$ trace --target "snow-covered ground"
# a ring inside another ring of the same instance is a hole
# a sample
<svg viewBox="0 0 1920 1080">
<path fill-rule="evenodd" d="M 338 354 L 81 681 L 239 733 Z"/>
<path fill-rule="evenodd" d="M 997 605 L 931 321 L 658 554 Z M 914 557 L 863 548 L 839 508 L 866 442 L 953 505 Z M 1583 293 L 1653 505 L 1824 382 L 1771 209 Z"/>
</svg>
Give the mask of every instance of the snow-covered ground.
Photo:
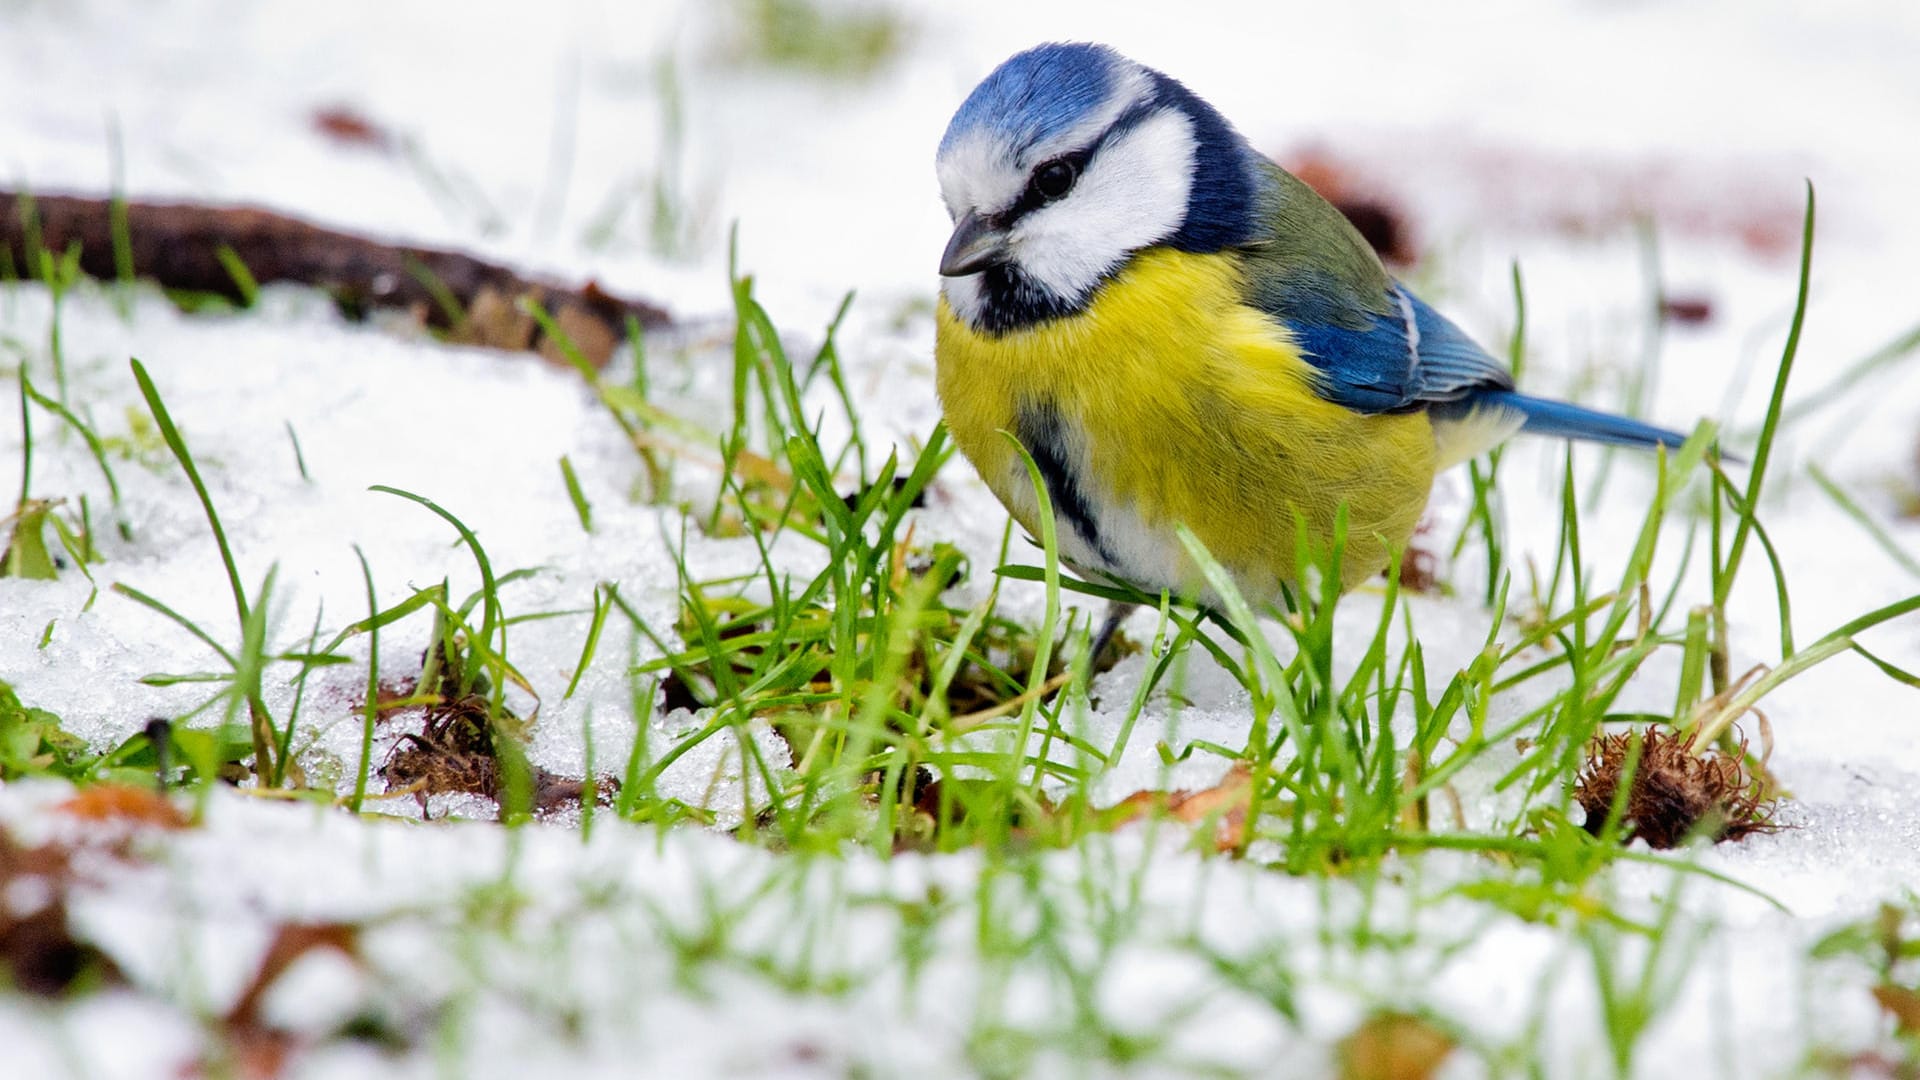
<svg viewBox="0 0 1920 1080">
<path fill-rule="evenodd" d="M 946 232 L 930 155 L 957 100 L 1001 57 L 1042 39 L 1099 39 L 1183 79 L 1283 160 L 1313 149 L 1406 208 L 1426 253 L 1422 288 L 1492 344 L 1507 333 L 1513 260 L 1528 284 L 1531 388 L 1613 404 L 1646 350 L 1649 251 L 1671 293 L 1710 301 L 1707 323 L 1666 328 L 1649 413 L 1677 427 L 1707 415 L 1740 433 L 1759 419 L 1792 307 L 1803 176 L 1819 189 L 1819 233 L 1795 398 L 1919 324 L 1920 7 L 1898 2 L 1486 3 L 905 5 L 901 53 L 868 77 L 782 70 L 743 56 L 734 4 L 267 4 L 206 0 L 127 5 L 0 0 L 0 186 L 103 194 L 117 129 L 132 197 L 262 204 L 356 231 L 454 247 L 664 302 L 685 322 L 649 344 L 655 393 L 695 422 L 720 416 L 731 349 L 726 231 L 774 318 L 808 348 L 849 288 L 859 296 L 839 339 L 871 439 L 904 443 L 932 429 L 931 273 Z M 74 925 L 127 973 L 128 986 L 58 1003 L 0 994 L 7 1076 L 148 1077 L 201 1063 L 280 925 L 356 923 L 359 960 L 311 952 L 269 994 L 267 1018 L 297 1038 L 287 1075 L 853 1075 L 1230 1071 L 1283 1076 L 1327 1073 L 1336 1041 L 1380 1006 L 1425 1013 L 1462 1043 L 1443 1075 L 1612 1073 L 1594 955 L 1671 995 L 1633 1058 L 1634 1075 L 1799 1075 L 1817 1051 L 1864 1051 L 1891 1028 L 1860 971 L 1809 957 L 1821 936 L 1920 886 L 1920 697 L 1849 654 L 1789 683 L 1765 702 L 1792 829 L 1689 856 L 1769 897 L 1641 864 L 1615 867 L 1600 898 L 1647 917 L 1678 887 L 1681 955 L 1646 958 L 1643 938 L 1537 923 L 1447 894 L 1480 872 L 1468 857 L 1426 855 L 1373 882 L 1307 879 L 1193 853 L 1178 830 L 1126 830 L 1013 868 L 985 854 L 799 859 L 696 828 L 460 823 L 426 826 L 216 792 L 197 828 L 137 835 L 127 856 L 53 806 L 70 792 L 46 781 L 0 788 L 0 828 L 25 845 L 59 838 L 81 847 Z M 122 582 L 235 639 L 227 580 L 185 477 L 131 419 L 145 413 L 127 358 L 144 362 L 205 473 L 249 587 L 277 566 L 273 641 L 288 649 L 366 615 L 359 546 L 383 608 L 444 577 L 461 597 L 479 581 L 445 522 L 371 484 L 425 494 L 475 529 L 496 569 L 540 568 L 502 593 L 509 613 L 574 612 L 513 627 L 512 658 L 541 698 L 531 758 L 560 774 L 622 758 L 634 737 L 628 647 L 616 630 L 569 697 L 597 583 L 611 581 L 656 626 L 677 615 L 677 512 L 633 500 L 641 462 L 574 375 L 533 359 L 342 322 L 317 293 L 272 289 L 246 314 L 188 317 L 146 292 L 125 320 L 101 291 L 82 288 L 61 312 L 70 399 L 132 451 L 116 465 L 130 540 L 101 528 L 105 562 L 50 583 L 0 578 L 0 679 L 101 747 L 199 703 L 204 685 L 147 686 L 141 676 L 214 667 L 210 649 L 107 586 Z M 1788 575 L 1799 642 L 1920 589 L 1915 577 L 1806 477 L 1813 461 L 1917 557 L 1920 525 L 1899 512 L 1920 482 L 1920 364 L 1899 363 L 1788 430 L 1763 518 Z M 358 760 L 364 667 L 316 674 L 300 711 L 308 772 L 322 779 Z M 1550 564 L 1558 518 L 1558 449 L 1518 443 L 1505 468 L 1515 565 Z M 958 460 L 941 475 L 915 528 L 991 563 L 1003 512 Z M 32 489 L 112 515 L 87 447 L 36 411 Z M 1584 538 L 1602 580 L 1622 564 L 1651 490 L 1648 471 L 1621 458 Z M 1439 679 L 1472 656 L 1490 618 L 1466 590 L 1414 604 Z M 0 286 L 0 352 L 51 387 L 46 290 Z M 1734 671 L 1780 659 L 1772 584 L 1752 554 L 1734 608 Z M 1243 743 L 1247 701 L 1232 680 L 1195 673 L 1180 737 Z M 1206 784 L 1224 767 L 1200 754 L 1168 776 L 1152 752 L 1147 731 L 1102 791 Z M 311 116 L 349 106 L 406 144 L 386 153 L 324 138 Z M 662 790 L 698 801 L 727 766 L 716 739 L 665 777 Z M 750 541 L 694 538 L 686 554 L 697 576 L 754 566 Z M 1864 636 L 1889 663 L 1920 667 L 1920 619 Z M 381 638 L 382 670 L 417 665 L 428 627 L 416 617 Z M 1035 922 L 1061 926 L 1066 958 L 1027 955 L 1020 934 Z M 594 532 L 581 530 L 559 472 L 567 455 L 594 510 Z M 21 423 L 0 408 L 0 478 L 16 476 Z M 1124 703 L 1144 664 L 1136 657 L 1103 678 L 1102 700 Z M 651 230 L 649 205 L 662 167 L 680 213 Z M 1457 521 L 1466 481 L 1442 478 L 1435 513 Z M 665 738 L 697 722 L 685 712 L 640 718 Z M 355 1017 L 398 1042 L 335 1037 Z M 267 704 L 283 716 L 292 688 L 271 680 Z M 1007 610 L 1032 617 L 1036 595 L 1014 589 Z"/>
</svg>

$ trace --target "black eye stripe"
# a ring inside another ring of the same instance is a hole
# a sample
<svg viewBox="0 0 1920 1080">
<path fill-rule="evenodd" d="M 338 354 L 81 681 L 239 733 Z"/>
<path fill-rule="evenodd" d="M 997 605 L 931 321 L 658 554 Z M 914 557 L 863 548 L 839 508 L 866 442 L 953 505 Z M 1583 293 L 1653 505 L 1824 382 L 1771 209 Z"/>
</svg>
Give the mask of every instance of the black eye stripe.
<svg viewBox="0 0 1920 1080">
<path fill-rule="evenodd" d="M 1068 193 L 1073 185 L 1085 171 L 1087 165 L 1100 146 L 1096 145 L 1052 158 L 1036 166 L 1019 198 L 1009 209 L 998 216 L 999 223 L 1007 227 L 1025 215 Z M 1051 196 L 1042 190 L 1039 181 L 1041 173 L 1054 165 L 1063 165 L 1070 169 L 1072 179 L 1067 189 Z"/>
<path fill-rule="evenodd" d="M 1036 166 L 1018 200 L 1006 210 L 994 217 L 1000 227 L 1010 227 L 1023 216 L 1047 204 L 1049 199 L 1037 190 L 1034 181 L 1039 169 L 1054 162 L 1064 163 L 1072 167 L 1076 183 L 1107 142 L 1131 130 L 1164 109 L 1165 105 L 1161 94 L 1156 91 L 1125 109 L 1093 143 L 1083 148 L 1051 159 Z"/>
</svg>

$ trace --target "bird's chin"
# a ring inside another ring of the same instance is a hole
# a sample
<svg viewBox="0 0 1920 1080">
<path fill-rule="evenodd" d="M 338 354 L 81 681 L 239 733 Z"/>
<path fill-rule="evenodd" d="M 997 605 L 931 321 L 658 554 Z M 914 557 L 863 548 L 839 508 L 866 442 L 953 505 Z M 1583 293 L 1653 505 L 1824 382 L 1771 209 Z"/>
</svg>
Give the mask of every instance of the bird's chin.
<svg viewBox="0 0 1920 1080">
<path fill-rule="evenodd" d="M 977 273 L 964 276 L 941 278 L 941 293 L 954 314 L 969 325 L 978 326 L 982 320 L 984 305 L 984 279 L 982 274 Z"/>
</svg>

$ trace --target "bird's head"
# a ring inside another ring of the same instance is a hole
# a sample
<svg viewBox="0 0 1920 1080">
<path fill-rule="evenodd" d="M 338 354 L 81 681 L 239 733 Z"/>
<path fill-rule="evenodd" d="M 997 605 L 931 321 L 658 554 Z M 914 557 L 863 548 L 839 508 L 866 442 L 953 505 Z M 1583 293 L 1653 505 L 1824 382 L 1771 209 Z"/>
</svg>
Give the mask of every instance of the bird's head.
<svg viewBox="0 0 1920 1080">
<path fill-rule="evenodd" d="M 1136 252 L 1161 245 L 1203 253 L 1245 243 L 1254 234 L 1260 158 L 1217 112 L 1178 82 L 1096 44 L 1046 44 L 1015 55 L 986 77 L 959 107 L 939 147 L 937 169 L 942 195 L 955 226 L 939 266 L 945 296 L 957 315 L 979 330 L 999 333 L 1074 313 Z"/>
</svg>

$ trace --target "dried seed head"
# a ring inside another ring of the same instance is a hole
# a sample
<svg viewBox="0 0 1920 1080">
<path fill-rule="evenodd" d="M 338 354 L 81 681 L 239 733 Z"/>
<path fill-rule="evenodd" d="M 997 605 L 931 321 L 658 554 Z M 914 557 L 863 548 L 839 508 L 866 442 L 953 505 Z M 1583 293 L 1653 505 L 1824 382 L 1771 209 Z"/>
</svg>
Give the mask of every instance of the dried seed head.
<svg viewBox="0 0 1920 1080">
<path fill-rule="evenodd" d="M 1639 837 L 1658 850 L 1676 847 L 1697 832 L 1723 842 L 1778 828 L 1772 819 L 1776 800 L 1768 795 L 1763 780 L 1750 774 L 1744 764 L 1744 743 L 1737 755 L 1711 749 L 1695 755 L 1691 735 L 1650 728 L 1644 731 L 1601 736 L 1589 744 L 1587 760 L 1575 784 L 1575 798 L 1586 812 L 1586 828 L 1598 836 L 1607 821 L 1623 778 L 1630 782 L 1622 823 L 1622 840 Z"/>
</svg>

